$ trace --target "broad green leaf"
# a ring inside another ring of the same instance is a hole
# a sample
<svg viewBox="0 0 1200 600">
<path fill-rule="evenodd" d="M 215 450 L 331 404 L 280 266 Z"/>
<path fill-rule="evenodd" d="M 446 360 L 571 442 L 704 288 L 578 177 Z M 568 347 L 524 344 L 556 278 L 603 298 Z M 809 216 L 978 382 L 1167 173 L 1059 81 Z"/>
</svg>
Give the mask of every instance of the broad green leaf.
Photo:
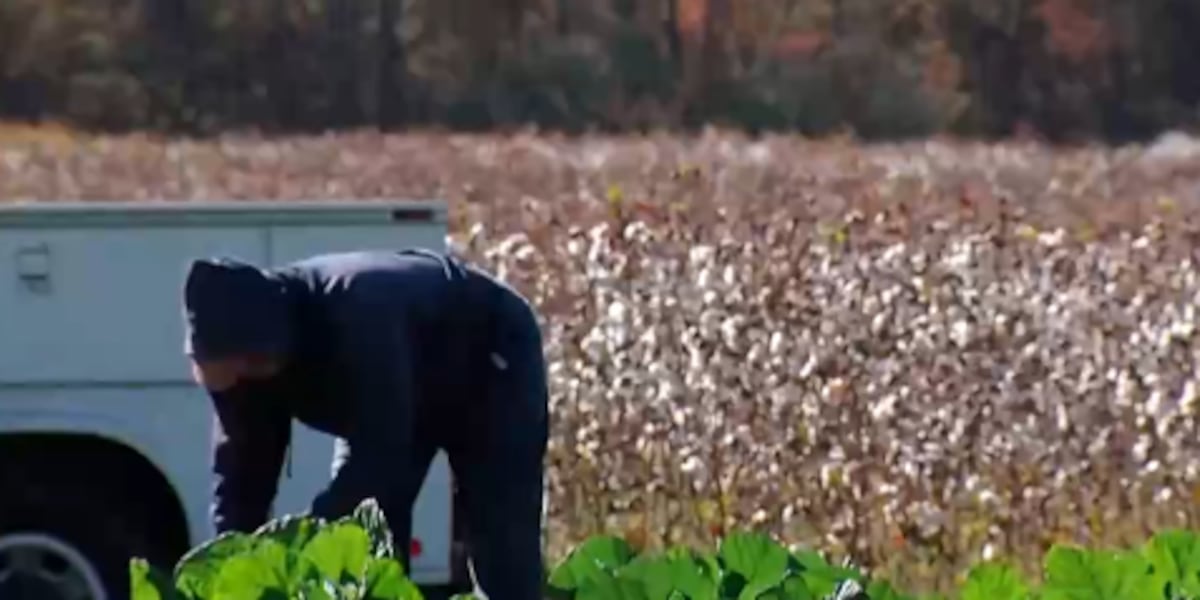
<svg viewBox="0 0 1200 600">
<path fill-rule="evenodd" d="M 183 596 L 177 591 L 169 575 L 150 565 L 146 559 L 140 558 L 132 558 L 129 564 L 129 569 L 131 581 L 131 600 L 182 600 Z"/>
<path fill-rule="evenodd" d="M 303 547 L 319 531 L 320 523 L 315 519 L 305 515 L 287 515 L 271 521 L 254 531 L 253 537 L 260 539 L 271 539 L 281 544 L 286 548 L 299 552 Z"/>
<path fill-rule="evenodd" d="M 343 600 L 342 596 L 337 595 L 336 590 L 332 584 L 318 577 L 306 580 L 298 587 L 296 597 L 302 600 Z"/>
<path fill-rule="evenodd" d="M 716 600 L 720 575 L 698 558 L 695 552 L 686 548 L 673 548 L 658 556 L 642 556 L 635 559 L 619 571 L 619 576 L 640 583 L 648 600 L 667 600 L 675 594 L 680 594 L 692 600 Z"/>
<path fill-rule="evenodd" d="M 257 540 L 250 535 L 239 532 L 227 532 L 191 549 L 177 563 L 173 573 L 177 589 L 188 597 L 206 599 L 212 597 L 212 587 L 217 575 L 226 561 L 241 555 L 255 546 Z"/>
<path fill-rule="evenodd" d="M 601 574 L 611 574 L 631 561 L 635 554 L 629 544 L 619 537 L 611 536 L 594 536 L 570 552 L 557 567 L 552 570 L 548 583 L 553 587 L 563 591 L 569 591 L 579 589 L 582 583 Z"/>
<path fill-rule="evenodd" d="M 259 544 L 269 541 L 282 549 L 281 567 L 287 578 L 287 588 L 289 593 L 300 594 L 304 582 L 313 575 L 316 567 L 302 556 L 303 547 L 324 527 L 328 527 L 322 521 L 307 515 L 286 515 L 270 522 L 254 531 L 253 535 Z"/>
<path fill-rule="evenodd" d="M 285 574 L 288 593 L 298 593 L 309 581 L 322 582 L 327 581 L 316 564 L 302 554 L 293 550 L 287 550 Z"/>
<path fill-rule="evenodd" d="M 739 598 L 744 600 L 755 598 L 760 594 L 782 583 L 789 573 L 800 571 L 800 566 L 782 546 L 765 534 L 759 533 L 736 533 L 722 540 L 717 555 L 728 574 L 740 575 L 745 582 L 741 590 L 737 591 L 736 582 L 726 589 L 726 593 L 737 593 Z M 737 578 L 729 578 L 733 583 Z"/>
<path fill-rule="evenodd" d="M 718 586 L 718 595 L 722 600 L 742 598 L 742 594 L 746 591 L 749 582 L 743 574 L 735 572 L 727 571 L 722 573 L 722 576 Z"/>
<path fill-rule="evenodd" d="M 304 559 L 314 565 L 321 576 L 335 583 L 362 578 L 366 571 L 370 548 L 370 542 L 367 532 L 356 523 L 347 521 L 329 524 L 321 529 L 304 547 L 301 553 Z"/>
<path fill-rule="evenodd" d="M 251 589 L 260 589 L 257 595 L 251 596 L 263 600 L 280 600 L 293 597 L 294 591 L 291 579 L 287 571 L 288 559 L 288 550 L 279 542 L 269 539 L 262 539 L 257 541 L 254 547 L 240 555 L 227 560 L 218 573 L 213 586 L 214 598 L 225 599 L 222 590 L 234 590 L 237 595 L 241 593 L 239 585 L 251 585 Z"/>
<path fill-rule="evenodd" d="M 575 592 L 574 599 L 579 600 L 648 600 L 648 596 L 637 580 L 620 577 L 605 571 L 598 571 L 586 579 L 581 581 Z"/>
<path fill-rule="evenodd" d="M 780 585 L 758 596 L 760 598 L 766 600 L 819 600 L 818 596 L 814 595 L 802 578 L 797 575 L 787 577 L 781 585 Z"/>
<path fill-rule="evenodd" d="M 1068 546 L 1056 545 L 1047 554 L 1044 560 L 1045 580 L 1041 595 L 1044 600 L 1089 600 L 1104 599 L 1139 600 L 1162 600 L 1161 592 L 1155 593 L 1153 581 L 1149 573 L 1149 563 L 1137 553 L 1101 550 L 1091 551 Z"/>
<path fill-rule="evenodd" d="M 861 573 L 854 569 L 830 564 L 825 558 L 815 551 L 807 550 L 794 553 L 795 560 L 799 563 L 801 570 L 801 575 L 811 593 L 821 598 L 832 595 L 841 583 L 848 580 L 862 583 L 867 580 Z"/>
<path fill-rule="evenodd" d="M 701 552 L 693 553 L 693 555 L 696 561 L 700 564 L 702 572 L 707 579 L 713 582 L 718 585 L 723 575 L 723 571 L 720 562 L 714 554 Z"/>
<path fill-rule="evenodd" d="M 272 539 L 261 539 L 249 554 L 255 557 L 260 568 L 267 572 L 273 581 L 272 585 L 289 594 L 294 590 L 293 581 L 298 585 L 302 577 L 293 575 L 292 570 L 299 570 L 300 561 L 296 559 L 296 554 L 281 543 Z"/>
<path fill-rule="evenodd" d="M 906 595 L 896 590 L 891 584 L 886 581 L 880 580 L 873 580 L 866 586 L 866 593 L 870 600 L 915 600 L 910 596 Z"/>
<path fill-rule="evenodd" d="M 1179 595 L 1195 598 L 1200 596 L 1200 535 L 1186 530 L 1172 529 L 1159 532 L 1143 546 L 1143 555 L 1151 565 L 1154 589 L 1162 593 L 1165 599 Z"/>
<path fill-rule="evenodd" d="M 403 569 L 400 563 L 396 559 L 385 558 L 373 560 L 368 567 L 365 577 L 366 582 L 364 600 L 419 600 L 423 597 L 415 584 L 404 576 Z"/>
<path fill-rule="evenodd" d="M 975 566 L 969 571 L 961 593 L 961 600 L 1028 600 L 1032 596 L 1029 588 L 1015 569 L 1009 565 L 997 562 L 986 562 Z"/>
<path fill-rule="evenodd" d="M 285 588 L 286 583 L 279 572 L 275 570 L 263 559 L 261 554 L 248 553 L 225 560 L 212 584 L 210 595 L 202 597 L 206 599 L 223 600 L 288 600 L 288 594 Z"/>
</svg>

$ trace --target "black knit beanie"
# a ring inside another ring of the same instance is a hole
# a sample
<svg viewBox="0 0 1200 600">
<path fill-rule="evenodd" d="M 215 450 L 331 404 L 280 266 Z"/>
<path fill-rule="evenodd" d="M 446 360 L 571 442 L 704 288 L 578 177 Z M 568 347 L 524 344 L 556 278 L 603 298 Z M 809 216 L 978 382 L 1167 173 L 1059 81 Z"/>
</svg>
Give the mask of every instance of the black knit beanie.
<svg viewBox="0 0 1200 600">
<path fill-rule="evenodd" d="M 197 359 L 217 359 L 234 355 L 252 353 L 279 355 L 288 351 L 290 331 L 286 291 L 282 283 L 257 267 L 232 258 L 198 259 L 191 263 L 184 288 L 184 303 L 186 323 L 185 353 Z"/>
</svg>

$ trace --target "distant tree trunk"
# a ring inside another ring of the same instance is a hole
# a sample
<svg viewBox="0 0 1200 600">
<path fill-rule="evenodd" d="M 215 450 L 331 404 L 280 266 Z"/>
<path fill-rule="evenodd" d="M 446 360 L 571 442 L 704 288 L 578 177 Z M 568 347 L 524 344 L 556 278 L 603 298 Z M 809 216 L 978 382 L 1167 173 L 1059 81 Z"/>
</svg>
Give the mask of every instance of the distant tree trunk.
<svg viewBox="0 0 1200 600">
<path fill-rule="evenodd" d="M 407 59 L 404 44 L 397 37 L 397 31 L 402 31 L 403 19 L 400 4 L 403 0 L 380 0 L 380 26 L 378 42 L 379 51 L 377 100 L 380 129 L 387 130 L 405 123 L 407 119 L 405 87 L 407 68 Z"/>
<path fill-rule="evenodd" d="M 684 123 L 692 120 L 697 101 L 702 98 L 705 85 L 706 66 L 704 59 L 704 50 L 708 43 L 707 36 L 708 0 L 677 0 L 674 7 L 673 16 L 679 42 L 678 60 L 680 76 L 674 111 Z"/>
<path fill-rule="evenodd" d="M 354 33 L 358 20 L 357 3 L 352 0 L 330 0 L 332 6 L 328 6 L 328 26 L 333 50 L 327 64 L 329 80 L 332 84 L 330 108 L 331 112 L 329 122 L 336 127 L 362 122 L 357 93 L 358 75 L 356 45 L 357 37 Z"/>
<path fill-rule="evenodd" d="M 1200 105 L 1200 77 L 1195 77 L 1195 61 L 1200 55 L 1200 7 L 1194 0 L 1173 0 L 1166 2 L 1165 9 L 1167 16 L 1168 30 L 1165 36 L 1169 41 L 1169 59 L 1171 78 L 1170 87 L 1175 99 L 1189 105 Z"/>
<path fill-rule="evenodd" d="M 272 118 L 277 127 L 295 127 L 299 119 L 295 86 L 293 80 L 294 69 L 288 58 L 290 46 L 294 43 L 290 34 L 287 10 L 287 0 L 274 0 L 272 7 L 272 30 L 268 40 L 269 53 L 267 64 L 270 71 L 269 80 L 269 91 L 273 113 Z"/>
<path fill-rule="evenodd" d="M 667 0 L 667 6 L 666 17 L 663 22 L 664 34 L 668 51 L 669 59 L 674 69 L 678 72 L 681 68 L 681 62 L 682 44 L 679 27 L 679 0 Z"/>
<path fill-rule="evenodd" d="M 975 133 L 990 137 L 1010 135 L 1021 118 L 1027 115 L 1028 107 L 1024 101 L 1024 86 L 1028 75 L 1022 51 L 1023 40 L 1027 37 L 1024 6 L 1020 6 L 1012 23 L 995 23 L 978 17 L 967 2 L 955 2 L 946 15 L 946 30 L 952 47 L 967 59 L 965 74 L 967 86 L 973 90 L 976 102 L 969 126 Z"/>
<path fill-rule="evenodd" d="M 197 34 L 194 28 L 187 0 L 161 0 L 145 4 L 145 18 L 149 35 L 149 47 L 153 49 L 153 58 L 148 59 L 151 76 L 155 81 L 148 86 L 154 105 L 152 112 L 169 115 L 172 125 L 193 125 L 183 122 L 195 97 L 192 93 L 193 60 Z"/>
</svg>

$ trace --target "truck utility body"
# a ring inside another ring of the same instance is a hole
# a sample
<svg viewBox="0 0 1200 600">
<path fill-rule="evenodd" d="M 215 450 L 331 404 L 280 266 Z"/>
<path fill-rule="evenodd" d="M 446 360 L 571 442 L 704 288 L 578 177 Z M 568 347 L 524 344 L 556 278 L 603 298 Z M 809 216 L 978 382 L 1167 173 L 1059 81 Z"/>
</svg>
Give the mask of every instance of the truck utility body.
<svg viewBox="0 0 1200 600">
<path fill-rule="evenodd" d="M 206 393 L 193 382 L 183 349 L 181 287 L 187 264 L 196 257 L 230 255 L 270 267 L 318 253 L 369 248 L 445 247 L 446 211 L 440 202 L 388 201 L 303 202 L 177 202 L 0 203 L 0 487 L 0 591 L 16 557 L 57 556 L 75 570 L 61 573 L 21 573 L 21 577 L 48 580 L 50 586 L 102 589 L 110 600 L 125 592 L 128 555 L 138 553 L 167 561 L 213 535 L 208 514 L 212 485 L 210 440 L 213 410 Z M 412 578 L 424 587 L 461 585 L 464 568 L 454 535 L 452 477 L 444 454 L 434 461 L 414 508 Z M 332 478 L 333 438 L 293 421 L 293 441 L 274 505 L 274 515 L 305 510 L 313 496 Z"/>
</svg>

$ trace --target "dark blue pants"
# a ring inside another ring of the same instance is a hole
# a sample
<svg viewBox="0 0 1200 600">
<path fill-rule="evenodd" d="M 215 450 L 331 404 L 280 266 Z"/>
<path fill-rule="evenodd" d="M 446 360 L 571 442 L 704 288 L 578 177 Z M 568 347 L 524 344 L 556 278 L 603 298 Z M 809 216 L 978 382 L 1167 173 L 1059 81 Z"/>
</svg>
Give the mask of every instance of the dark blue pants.
<svg viewBox="0 0 1200 600">
<path fill-rule="evenodd" d="M 415 406 L 412 459 L 406 467 L 397 468 L 403 500 L 390 507 L 383 507 L 391 527 L 398 557 L 409 573 L 408 541 L 411 537 L 411 509 L 437 450 L 446 451 L 465 513 L 455 517 L 464 519 L 470 559 L 477 583 L 490 600 L 532 600 L 541 598 L 543 567 L 541 546 L 544 460 L 548 435 L 548 396 L 542 339 L 534 313 L 522 297 L 505 288 L 496 296 L 490 348 L 469 372 L 460 373 L 465 383 L 457 397 L 429 397 Z"/>
</svg>

